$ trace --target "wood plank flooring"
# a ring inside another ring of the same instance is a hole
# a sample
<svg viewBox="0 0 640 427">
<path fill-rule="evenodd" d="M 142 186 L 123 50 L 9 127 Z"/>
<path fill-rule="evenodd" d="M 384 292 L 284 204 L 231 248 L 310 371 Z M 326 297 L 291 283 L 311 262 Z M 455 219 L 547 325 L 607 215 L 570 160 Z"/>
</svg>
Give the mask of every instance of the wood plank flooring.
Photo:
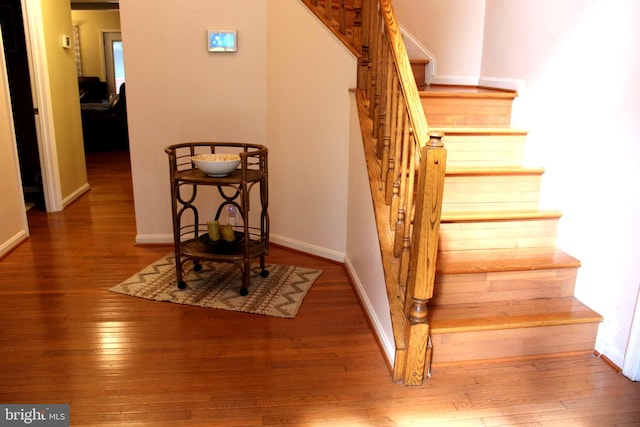
<svg viewBox="0 0 640 427">
<path fill-rule="evenodd" d="M 106 290 L 172 250 L 170 246 L 136 246 L 130 168 L 127 153 L 86 153 L 92 190 L 61 213 L 46 214 L 33 209 L 29 212 L 30 238 L 0 262 L 0 403 L 70 403 L 72 425 L 124 426 L 169 426 L 192 425 L 217 426 L 395 426 L 414 425 L 447 426 L 640 426 L 640 384 L 628 380 L 594 355 L 456 366 L 434 367 L 432 378 L 419 387 L 407 387 L 395 384 L 342 265 L 273 246 L 268 261 L 303 265 L 325 271 L 309 293 L 296 319 L 283 319 L 147 301 L 111 293 Z"/>
</svg>

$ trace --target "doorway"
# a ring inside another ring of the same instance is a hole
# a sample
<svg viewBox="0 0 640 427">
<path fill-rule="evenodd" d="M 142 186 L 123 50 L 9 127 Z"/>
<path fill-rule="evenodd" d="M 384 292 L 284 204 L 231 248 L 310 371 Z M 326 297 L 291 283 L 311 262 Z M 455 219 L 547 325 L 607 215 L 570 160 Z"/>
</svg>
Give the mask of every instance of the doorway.
<svg viewBox="0 0 640 427">
<path fill-rule="evenodd" d="M 104 58 L 106 77 L 107 82 L 110 93 L 119 93 L 119 88 L 125 81 L 123 49 L 123 45 L 120 31 L 103 31 Z"/>
<path fill-rule="evenodd" d="M 120 15 L 118 9 L 86 10 L 76 6 L 71 12 L 72 22 L 77 28 L 78 52 L 75 60 L 81 62 L 83 79 L 98 80 L 104 92 L 104 99 L 94 100 L 81 99 L 81 107 L 85 154 L 96 151 L 129 150 L 126 93 L 124 85 L 125 78 L 122 37 L 120 30 Z"/>
<path fill-rule="evenodd" d="M 6 62 L 16 138 L 18 156 L 26 209 L 34 206 L 41 210 L 46 210 L 35 116 L 38 112 L 34 107 L 33 96 L 23 20 L 21 0 L 0 0 L 0 23 L 5 44 L 4 54 Z"/>
</svg>

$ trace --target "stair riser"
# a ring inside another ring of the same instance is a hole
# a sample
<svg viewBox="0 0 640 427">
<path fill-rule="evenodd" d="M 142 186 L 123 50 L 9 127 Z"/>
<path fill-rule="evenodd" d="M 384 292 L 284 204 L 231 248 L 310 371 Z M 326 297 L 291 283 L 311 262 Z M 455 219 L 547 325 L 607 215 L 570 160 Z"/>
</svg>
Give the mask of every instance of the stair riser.
<svg viewBox="0 0 640 427">
<path fill-rule="evenodd" d="M 429 127 L 439 126 L 458 127 L 492 127 L 505 128 L 510 126 L 511 118 L 511 100 L 507 99 L 488 99 L 453 97 L 454 98 L 439 98 L 421 97 L 421 99 Z"/>
<path fill-rule="evenodd" d="M 558 269 L 518 271 L 510 271 L 464 274 L 436 274 L 434 297 L 430 302 L 435 305 L 477 303 L 534 299 L 539 298 L 568 297 L 573 296 L 577 272 L 577 268 L 562 268 Z"/>
<path fill-rule="evenodd" d="M 439 334 L 432 330 L 433 354 L 432 364 L 476 361 L 569 353 L 593 351 L 595 339 L 598 327 L 597 323 L 576 324 L 510 329 Z"/>
<path fill-rule="evenodd" d="M 427 67 L 428 61 L 411 61 L 411 68 L 414 75 L 415 80 L 419 90 L 424 90 L 426 87 L 426 81 Z"/>
<path fill-rule="evenodd" d="M 447 150 L 447 168 L 466 167 L 478 168 L 481 167 L 504 166 L 519 166 L 523 165 L 524 148 L 526 136 L 522 135 L 479 135 L 449 136 L 445 134 L 443 141 Z"/>
<path fill-rule="evenodd" d="M 444 251 L 490 249 L 536 248 L 555 247 L 558 219 L 544 219 L 543 220 L 509 221 L 489 221 L 477 222 L 443 223 L 440 226 L 439 250 Z"/>
<path fill-rule="evenodd" d="M 454 211 L 472 211 L 476 210 L 485 211 L 508 210 L 534 210 L 538 208 L 539 202 L 539 193 L 541 179 L 540 175 L 502 175 L 498 176 L 447 176 L 445 180 L 443 198 L 443 213 Z"/>
</svg>

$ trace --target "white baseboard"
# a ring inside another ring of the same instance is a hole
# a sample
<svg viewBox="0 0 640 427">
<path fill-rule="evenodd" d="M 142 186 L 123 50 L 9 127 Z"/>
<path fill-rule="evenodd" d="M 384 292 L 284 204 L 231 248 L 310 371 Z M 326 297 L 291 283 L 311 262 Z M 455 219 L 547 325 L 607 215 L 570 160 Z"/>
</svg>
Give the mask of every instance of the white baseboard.
<svg viewBox="0 0 640 427">
<path fill-rule="evenodd" d="M 62 202 L 65 209 L 68 206 L 85 193 L 90 190 L 90 187 L 88 183 L 86 183 L 80 187 L 70 195 L 68 197 L 64 198 Z"/>
<path fill-rule="evenodd" d="M 275 234 L 271 233 L 269 237 L 270 241 L 276 244 L 289 248 L 301 251 L 302 252 L 318 256 L 324 258 L 343 263 L 345 260 L 345 254 L 334 250 L 314 245 Z"/>
<path fill-rule="evenodd" d="M 640 298 L 637 298 L 635 313 L 632 322 L 629 340 L 627 345 L 626 352 L 623 359 L 624 361 L 622 365 L 623 369 L 623 374 L 634 381 L 640 381 Z"/>
<path fill-rule="evenodd" d="M 451 85 L 468 86 L 477 86 L 505 90 L 512 90 L 518 92 L 522 91 L 524 88 L 524 81 L 517 79 L 490 77 L 458 76 L 434 75 L 431 80 L 431 84 Z"/>
<path fill-rule="evenodd" d="M 345 258 L 345 254 L 337 251 L 299 241 L 271 233 L 269 238 L 272 243 L 299 251 L 342 263 Z M 173 244 L 173 234 L 138 234 L 135 239 L 135 243 L 141 245 L 148 245 Z"/>
<path fill-rule="evenodd" d="M 520 92 L 524 89 L 524 81 L 519 79 L 500 78 L 494 77 L 479 77 L 479 86 L 497 89 L 510 90 Z"/>
<path fill-rule="evenodd" d="M 165 244 L 173 244 L 174 240 L 173 239 L 173 234 L 144 235 L 138 234 L 135 239 L 135 244 L 144 245 L 151 245 L 158 244 L 156 245 Z"/>
<path fill-rule="evenodd" d="M 1 259 L 21 243 L 29 237 L 27 230 L 20 230 L 17 234 L 12 237 L 1 245 L 0 246 L 0 259 Z"/>
<path fill-rule="evenodd" d="M 395 341 L 393 336 L 390 337 L 385 334 L 380 321 L 375 312 L 371 303 L 364 290 L 362 283 L 356 273 L 350 259 L 346 256 L 345 263 L 346 269 L 353 283 L 359 298 L 374 329 L 376 335 L 380 344 L 383 348 L 384 353 L 390 366 L 394 366 L 395 358 Z"/>
<path fill-rule="evenodd" d="M 454 76 L 434 75 L 431 79 L 431 84 L 449 85 L 468 86 L 475 86 L 479 85 L 479 78 L 471 76 Z"/>
</svg>

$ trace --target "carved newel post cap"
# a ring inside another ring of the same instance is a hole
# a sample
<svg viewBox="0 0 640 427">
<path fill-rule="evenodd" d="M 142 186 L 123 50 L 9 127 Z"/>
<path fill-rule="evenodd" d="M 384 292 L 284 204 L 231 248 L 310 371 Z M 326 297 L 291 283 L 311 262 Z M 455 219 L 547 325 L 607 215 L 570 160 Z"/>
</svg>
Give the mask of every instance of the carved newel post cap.
<svg viewBox="0 0 640 427">
<path fill-rule="evenodd" d="M 429 144 L 430 146 L 439 147 L 443 147 L 444 145 L 441 139 L 445 136 L 444 132 L 438 131 L 431 131 L 428 133 L 429 139 Z"/>
<path fill-rule="evenodd" d="M 411 322 L 416 323 L 427 323 L 427 300 L 420 300 L 414 299 L 408 314 L 408 318 Z"/>
</svg>

